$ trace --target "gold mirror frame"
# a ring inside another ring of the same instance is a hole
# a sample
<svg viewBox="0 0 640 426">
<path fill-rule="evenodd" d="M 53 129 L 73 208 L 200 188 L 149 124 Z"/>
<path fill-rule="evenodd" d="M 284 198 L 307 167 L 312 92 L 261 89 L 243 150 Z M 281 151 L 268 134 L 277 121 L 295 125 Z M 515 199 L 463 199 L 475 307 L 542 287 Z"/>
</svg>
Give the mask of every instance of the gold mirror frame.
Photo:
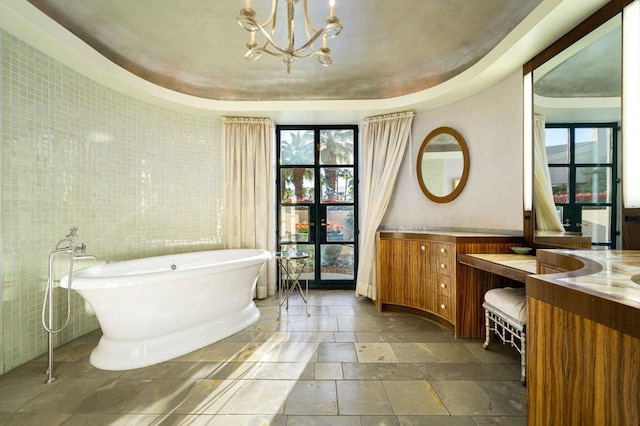
<svg viewBox="0 0 640 426">
<path fill-rule="evenodd" d="M 432 201 L 438 203 L 447 203 L 453 200 L 462 192 L 467 180 L 469 172 L 469 153 L 467 145 L 463 137 L 455 130 L 449 127 L 439 127 L 430 132 L 424 140 L 420 147 L 417 157 L 416 167 L 419 186 L 426 197 Z M 449 135 L 454 138 L 460 147 L 463 159 L 463 170 L 458 182 L 449 194 L 442 196 L 438 196 L 430 191 L 424 181 L 422 170 L 422 158 L 429 142 L 442 134 Z"/>
</svg>

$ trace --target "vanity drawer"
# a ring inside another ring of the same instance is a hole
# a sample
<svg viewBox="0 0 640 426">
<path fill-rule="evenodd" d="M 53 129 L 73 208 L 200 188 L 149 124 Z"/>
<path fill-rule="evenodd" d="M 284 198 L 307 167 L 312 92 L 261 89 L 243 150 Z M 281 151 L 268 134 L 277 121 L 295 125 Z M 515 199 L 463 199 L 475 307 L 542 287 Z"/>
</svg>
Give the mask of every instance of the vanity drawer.
<svg viewBox="0 0 640 426">
<path fill-rule="evenodd" d="M 451 298 L 446 296 L 440 295 L 437 298 L 437 304 L 435 307 L 435 312 L 441 316 L 447 319 L 453 319 L 454 315 L 454 307 L 451 303 Z"/>
<path fill-rule="evenodd" d="M 432 259 L 432 272 L 433 272 L 439 275 L 451 276 L 455 267 L 455 262 L 449 257 L 439 257 L 439 256 Z"/>
<path fill-rule="evenodd" d="M 452 258 L 455 253 L 455 246 L 451 244 L 443 243 L 433 243 L 432 252 L 435 256 L 440 257 L 445 257 Z"/>
<path fill-rule="evenodd" d="M 451 277 L 441 274 L 436 274 L 436 290 L 441 296 L 451 297 Z"/>
</svg>

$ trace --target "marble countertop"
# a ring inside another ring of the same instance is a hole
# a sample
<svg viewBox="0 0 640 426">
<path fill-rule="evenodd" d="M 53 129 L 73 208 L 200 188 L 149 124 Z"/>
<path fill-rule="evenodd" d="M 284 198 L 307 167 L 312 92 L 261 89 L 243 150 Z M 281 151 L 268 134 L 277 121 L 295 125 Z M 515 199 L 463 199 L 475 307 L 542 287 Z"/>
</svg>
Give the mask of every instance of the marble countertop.
<svg viewBox="0 0 640 426">
<path fill-rule="evenodd" d="M 428 234 L 434 234 L 458 236 L 476 236 L 499 237 L 522 237 L 522 231 L 500 229 L 500 230 L 487 229 L 467 228 L 438 227 L 420 226 L 379 226 L 378 232 L 394 233 L 392 232 L 405 233 Z"/>
<path fill-rule="evenodd" d="M 602 270 L 586 275 L 573 274 L 563 277 L 553 278 L 554 281 L 562 283 L 568 287 L 587 292 L 591 294 L 614 300 L 635 307 L 640 307 L 640 285 L 632 280 L 640 278 L 640 251 L 620 250 L 567 250 L 555 249 L 549 251 L 579 258 L 590 260 L 600 265 Z"/>
<path fill-rule="evenodd" d="M 514 235 L 484 232 L 462 231 L 435 230 L 413 229 L 379 229 L 378 232 L 381 233 L 398 233 L 421 234 L 444 235 L 448 236 L 465 237 L 513 237 L 515 238 L 520 236 Z"/>
</svg>

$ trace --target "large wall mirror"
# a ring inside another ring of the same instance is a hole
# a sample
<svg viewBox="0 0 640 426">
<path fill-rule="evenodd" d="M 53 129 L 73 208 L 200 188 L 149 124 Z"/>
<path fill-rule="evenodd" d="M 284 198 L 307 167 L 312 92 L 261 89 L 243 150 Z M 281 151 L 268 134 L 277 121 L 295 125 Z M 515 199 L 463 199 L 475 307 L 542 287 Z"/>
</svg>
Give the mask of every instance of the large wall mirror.
<svg viewBox="0 0 640 426">
<path fill-rule="evenodd" d="M 431 131 L 424 140 L 418 152 L 417 161 L 417 176 L 420 187 L 426 197 L 435 202 L 442 203 L 450 202 L 458 196 L 464 188 L 469 172 L 469 154 L 467 145 L 463 137 L 454 129 L 447 127 L 441 127 Z"/>
<path fill-rule="evenodd" d="M 617 11 L 610 7 L 601 10 L 526 65 L 532 70 L 533 93 L 533 215 L 533 241 L 542 246 L 550 235 L 557 234 L 580 236 L 603 248 L 619 247 L 616 230 L 621 218 L 619 182 L 622 160 L 619 146 L 622 117 L 622 19 L 619 6 Z"/>
</svg>

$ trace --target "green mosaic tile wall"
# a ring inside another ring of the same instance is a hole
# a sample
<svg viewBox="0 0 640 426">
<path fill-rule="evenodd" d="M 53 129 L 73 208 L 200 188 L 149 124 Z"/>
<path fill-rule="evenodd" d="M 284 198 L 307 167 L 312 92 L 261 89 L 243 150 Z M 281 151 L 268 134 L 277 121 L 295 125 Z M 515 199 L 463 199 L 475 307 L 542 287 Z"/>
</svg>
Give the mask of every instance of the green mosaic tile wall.
<svg viewBox="0 0 640 426">
<path fill-rule="evenodd" d="M 48 269 L 48 255 L 57 241 L 65 236 L 71 226 L 79 226 L 80 241 L 87 245 L 87 252 L 106 262 L 179 252 L 221 248 L 223 172 L 220 121 L 200 113 L 186 113 L 143 102 L 106 88 L 64 66 L 7 33 L 0 31 L 1 52 L 2 180 L 2 328 L 0 374 L 46 352 L 47 335 L 41 324 L 41 310 Z M 79 295 L 73 292 L 70 325 L 56 337 L 56 346 L 99 327 L 96 319 Z M 66 314 L 66 290 L 56 288 L 55 317 L 62 322 Z M 58 280 L 67 272 L 69 259 L 60 256 L 54 277 Z"/>
</svg>

